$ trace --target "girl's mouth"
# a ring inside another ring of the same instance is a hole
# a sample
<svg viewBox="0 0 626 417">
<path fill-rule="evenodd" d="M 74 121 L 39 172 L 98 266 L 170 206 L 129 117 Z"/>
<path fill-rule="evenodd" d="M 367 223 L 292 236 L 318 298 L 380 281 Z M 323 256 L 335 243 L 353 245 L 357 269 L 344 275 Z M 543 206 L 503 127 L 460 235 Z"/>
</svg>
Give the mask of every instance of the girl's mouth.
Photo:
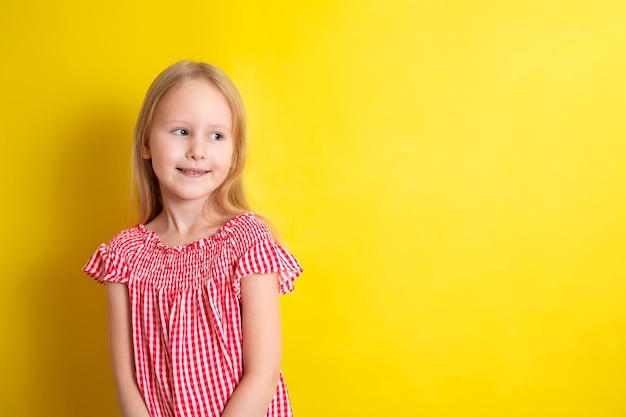
<svg viewBox="0 0 626 417">
<path fill-rule="evenodd" d="M 177 170 L 184 174 L 184 175 L 191 176 L 198 176 L 203 175 L 209 172 L 204 170 L 196 169 L 177 168 Z"/>
</svg>

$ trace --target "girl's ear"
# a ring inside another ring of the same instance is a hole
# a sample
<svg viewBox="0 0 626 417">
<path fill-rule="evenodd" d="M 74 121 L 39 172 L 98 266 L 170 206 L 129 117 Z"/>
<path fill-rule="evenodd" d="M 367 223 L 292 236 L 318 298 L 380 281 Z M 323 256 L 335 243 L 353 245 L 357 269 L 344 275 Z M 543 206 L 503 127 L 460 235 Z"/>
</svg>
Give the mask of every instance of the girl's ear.
<svg viewBox="0 0 626 417">
<path fill-rule="evenodd" d="M 148 143 L 143 147 L 142 156 L 145 159 L 151 159 L 151 154 Z"/>
</svg>

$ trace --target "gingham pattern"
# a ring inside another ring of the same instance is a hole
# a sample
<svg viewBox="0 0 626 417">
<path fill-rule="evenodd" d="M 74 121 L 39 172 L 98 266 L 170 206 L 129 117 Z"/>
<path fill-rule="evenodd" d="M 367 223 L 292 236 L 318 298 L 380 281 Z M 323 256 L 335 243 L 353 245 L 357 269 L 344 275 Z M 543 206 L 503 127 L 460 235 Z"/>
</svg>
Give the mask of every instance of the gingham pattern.
<svg viewBox="0 0 626 417">
<path fill-rule="evenodd" d="M 230 219 L 213 237 L 201 239 L 186 246 L 168 247 L 163 245 L 156 234 L 142 225 L 124 231 L 115 236 L 108 245 L 101 245 L 83 268 L 84 272 L 99 282 L 109 281 L 127 284 L 129 288 L 137 382 L 152 417 L 219 417 L 243 374 L 240 292 L 240 280 L 249 274 L 278 272 L 281 294 L 292 291 L 295 278 L 302 272 L 302 267 L 294 257 L 275 242 L 266 226 L 252 212 Z M 284 379 L 281 373 L 276 393 L 267 412 L 266 417 L 284 417 L 293 416 Z"/>
</svg>

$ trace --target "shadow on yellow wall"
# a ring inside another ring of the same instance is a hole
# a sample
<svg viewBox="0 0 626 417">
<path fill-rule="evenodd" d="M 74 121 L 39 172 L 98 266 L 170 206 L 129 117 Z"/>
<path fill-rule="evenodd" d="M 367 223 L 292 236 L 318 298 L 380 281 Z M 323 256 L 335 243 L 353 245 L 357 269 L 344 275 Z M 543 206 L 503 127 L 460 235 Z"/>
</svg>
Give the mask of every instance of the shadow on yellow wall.
<svg viewBox="0 0 626 417">
<path fill-rule="evenodd" d="M 117 178 L 126 176 L 128 161 L 128 116 L 122 116 L 111 103 L 83 102 L 81 111 L 74 114 L 64 114 L 60 128 L 47 132 L 46 140 L 57 144 L 53 161 L 47 162 L 41 176 L 53 198 L 40 198 L 25 191 L 32 204 L 37 204 L 40 217 L 30 220 L 34 226 L 25 228 L 30 232 L 26 243 L 39 248 L 40 254 L 29 259 L 19 258 L 23 275 L 19 279 L 21 292 L 15 301 L 23 304 L 23 315 L 15 318 L 12 334 L 21 333 L 24 344 L 16 361 L 23 366 L 18 372 L 24 384 L 13 399 L 16 408 L 8 415 L 105 416 L 116 412 L 111 382 L 106 331 L 106 304 L 103 289 L 81 273 L 82 264 L 100 242 L 108 240 L 114 231 L 128 225 L 130 209 L 125 210 L 128 190 L 124 183 L 111 179 L 112 175 Z"/>
</svg>

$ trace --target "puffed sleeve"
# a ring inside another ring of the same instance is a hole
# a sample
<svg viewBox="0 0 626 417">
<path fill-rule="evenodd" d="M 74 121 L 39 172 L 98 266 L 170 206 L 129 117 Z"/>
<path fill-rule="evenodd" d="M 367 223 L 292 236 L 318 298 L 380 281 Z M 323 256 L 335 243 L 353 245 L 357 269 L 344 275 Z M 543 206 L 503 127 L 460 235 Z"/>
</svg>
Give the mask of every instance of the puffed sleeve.
<svg viewBox="0 0 626 417">
<path fill-rule="evenodd" d="M 242 296 L 240 292 L 242 278 L 248 275 L 255 274 L 278 273 L 278 279 L 280 294 L 285 294 L 294 290 L 294 280 L 302 273 L 303 268 L 293 255 L 284 248 L 271 239 L 265 239 L 257 242 L 250 247 L 241 257 L 237 265 L 233 281 L 233 289 L 238 299 Z"/>
<path fill-rule="evenodd" d="M 105 244 L 101 244 L 96 251 L 91 257 L 83 268 L 83 272 L 95 279 L 99 283 L 103 283 L 106 281 L 127 284 L 129 280 L 129 271 L 126 263 L 122 257 L 117 252 L 113 251 Z"/>
</svg>

